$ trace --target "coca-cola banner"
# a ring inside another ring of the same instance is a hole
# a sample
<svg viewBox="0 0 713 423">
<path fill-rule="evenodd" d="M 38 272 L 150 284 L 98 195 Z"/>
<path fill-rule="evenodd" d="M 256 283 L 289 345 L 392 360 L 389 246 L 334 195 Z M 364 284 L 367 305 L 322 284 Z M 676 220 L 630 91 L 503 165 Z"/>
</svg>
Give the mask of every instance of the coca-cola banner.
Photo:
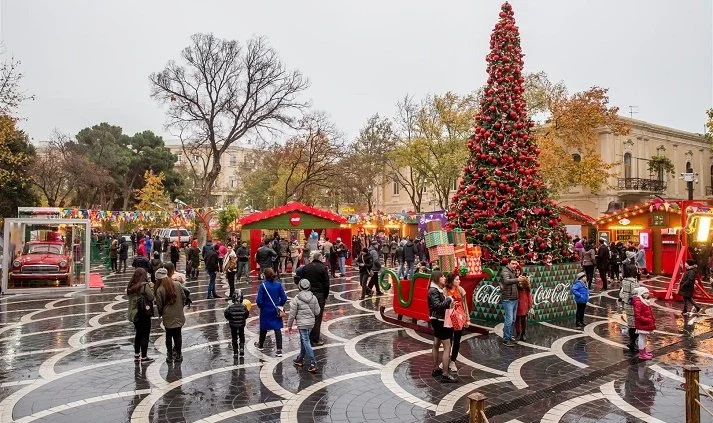
<svg viewBox="0 0 713 423">
<path fill-rule="evenodd" d="M 548 321 L 561 319 L 574 315 L 576 310 L 576 305 L 570 290 L 577 273 L 581 270 L 579 263 L 569 263 L 547 266 L 527 266 L 523 267 L 523 273 L 530 276 L 534 315 L 530 315 L 529 318 L 536 321 Z M 499 283 L 496 277 L 496 281 L 483 280 L 475 289 L 473 293 L 473 306 L 470 319 L 503 321 L 503 310 L 500 303 L 501 299 Z"/>
</svg>

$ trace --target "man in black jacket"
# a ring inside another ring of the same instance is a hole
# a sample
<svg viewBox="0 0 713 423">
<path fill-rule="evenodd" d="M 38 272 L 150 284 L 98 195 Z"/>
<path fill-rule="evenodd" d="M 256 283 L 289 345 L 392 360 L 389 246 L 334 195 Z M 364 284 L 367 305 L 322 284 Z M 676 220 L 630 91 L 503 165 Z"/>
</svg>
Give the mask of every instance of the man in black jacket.
<svg viewBox="0 0 713 423">
<path fill-rule="evenodd" d="M 321 326 L 326 300 L 330 292 L 330 284 L 329 273 L 326 266 L 323 262 L 323 257 L 321 252 L 317 251 L 313 253 L 312 262 L 298 269 L 295 281 L 306 279 L 310 281 L 310 289 L 317 299 L 320 307 L 320 312 L 315 318 L 315 323 L 310 334 L 310 341 L 313 346 L 322 345 L 325 343 L 320 340 L 321 334 Z"/>
<path fill-rule="evenodd" d="M 600 239 L 600 246 L 597 252 L 597 267 L 599 270 L 600 277 L 602 281 L 602 290 L 607 290 L 608 288 L 607 274 L 610 267 L 610 251 L 604 239 Z"/>
<path fill-rule="evenodd" d="M 277 253 L 274 249 L 270 247 L 272 241 L 266 239 L 264 242 L 264 245 L 259 248 L 256 253 L 256 261 L 260 268 L 260 279 L 263 279 L 263 272 L 268 268 L 272 268 L 275 272 L 276 270 L 274 267 L 276 258 L 279 257 Z"/>
<path fill-rule="evenodd" d="M 414 271 L 414 264 L 416 257 L 416 247 L 412 240 L 411 240 L 409 236 L 406 243 L 403 248 L 404 262 L 405 260 L 406 266 L 404 269 L 404 274 L 408 280 L 412 279 Z"/>
<path fill-rule="evenodd" d="M 219 264 L 218 253 L 217 251 L 218 247 L 216 244 L 213 248 L 209 248 L 205 250 L 206 254 L 204 258 L 206 269 L 209 275 L 209 283 L 208 288 L 207 299 L 217 298 L 221 298 L 217 293 L 215 288 L 216 280 L 216 273 L 219 269 Z"/>
<path fill-rule="evenodd" d="M 128 242 L 124 239 L 122 239 L 118 254 L 119 257 L 118 270 L 121 273 L 125 273 L 126 271 L 128 255 Z"/>
<path fill-rule="evenodd" d="M 236 281 L 240 282 L 239 281 L 244 273 L 247 282 L 249 282 L 249 250 L 246 242 L 242 242 L 241 246 L 236 250 L 237 261 L 237 268 Z"/>
</svg>

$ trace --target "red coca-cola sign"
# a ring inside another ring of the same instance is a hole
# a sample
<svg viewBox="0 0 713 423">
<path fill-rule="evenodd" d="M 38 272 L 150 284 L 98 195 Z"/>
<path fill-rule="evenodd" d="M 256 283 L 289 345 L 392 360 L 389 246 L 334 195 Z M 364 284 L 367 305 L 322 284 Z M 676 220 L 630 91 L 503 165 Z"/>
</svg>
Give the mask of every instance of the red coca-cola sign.
<svg viewBox="0 0 713 423">
<path fill-rule="evenodd" d="M 290 217 L 289 221 L 292 226 L 299 226 L 301 221 L 301 215 L 297 213 L 293 213 Z"/>
</svg>

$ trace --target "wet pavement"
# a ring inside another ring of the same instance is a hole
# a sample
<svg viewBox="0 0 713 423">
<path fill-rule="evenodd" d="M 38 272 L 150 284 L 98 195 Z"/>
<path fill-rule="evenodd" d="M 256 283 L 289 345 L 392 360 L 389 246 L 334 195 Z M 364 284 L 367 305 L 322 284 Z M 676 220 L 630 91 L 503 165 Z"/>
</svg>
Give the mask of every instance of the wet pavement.
<svg viewBox="0 0 713 423">
<path fill-rule="evenodd" d="M 458 383 L 444 385 L 431 377 L 430 337 L 383 321 L 378 311 L 383 304 L 392 314 L 390 295 L 359 301 L 358 274 L 351 272 L 345 277 L 333 281 L 333 294 L 328 301 L 322 331 L 326 344 L 315 349 L 319 370 L 315 375 L 291 366 L 300 346 L 297 333 L 285 334 L 283 358 L 276 357 L 271 333 L 262 354 L 252 346 L 258 332 L 257 307 L 253 308 L 246 330 L 246 357 L 233 360 L 229 330 L 222 313 L 227 304 L 224 300 L 205 300 L 206 278 L 187 284 L 195 301 L 188 312 L 183 334 L 184 361 L 180 364 L 166 365 L 163 331 L 159 320 L 153 320 L 149 353 L 158 361 L 144 366 L 133 363 L 133 325 L 126 321 L 127 302 L 124 292 L 130 274 L 105 276 L 106 289 L 66 293 L 8 295 L 0 299 L 0 422 L 309 422 L 434 422 L 467 421 L 467 396 L 475 391 L 487 395 L 486 413 L 491 423 L 523 422 L 684 422 L 683 364 L 695 364 L 701 368 L 700 380 L 706 389 L 713 385 L 713 308 L 693 319 L 684 319 L 680 313 L 681 303 L 655 302 L 654 310 L 659 331 L 649 336 L 655 359 L 644 363 L 623 350 L 626 339 L 621 330 L 623 322 L 615 290 L 594 293 L 587 311 L 585 331 L 576 330 L 573 320 L 529 324 L 527 342 L 511 349 L 501 345 L 502 324 L 475 322 L 493 329 L 489 335 L 465 335 L 460 351 Z M 291 277 L 284 280 L 289 297 L 297 294 Z M 257 284 L 240 284 L 254 300 Z M 713 411 L 713 401 L 703 395 L 701 403 Z M 701 409 L 702 421 L 713 422 L 713 418 Z M 648 285 L 659 286 L 662 280 L 647 280 Z"/>
</svg>

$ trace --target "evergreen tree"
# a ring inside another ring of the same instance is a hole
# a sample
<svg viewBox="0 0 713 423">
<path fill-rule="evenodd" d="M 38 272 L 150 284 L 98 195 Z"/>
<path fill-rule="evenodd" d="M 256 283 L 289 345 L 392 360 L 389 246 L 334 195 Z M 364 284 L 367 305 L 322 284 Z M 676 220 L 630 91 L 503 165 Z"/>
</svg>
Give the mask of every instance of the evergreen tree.
<svg viewBox="0 0 713 423">
<path fill-rule="evenodd" d="M 559 218 L 555 203 L 549 198 L 539 170 L 538 156 L 540 152 L 529 132 L 533 124 L 527 115 L 527 105 L 523 98 L 523 55 L 521 51 L 519 32 L 510 3 L 502 4 L 499 21 L 491 34 L 490 46 L 491 52 L 486 56 L 488 79 L 476 121 L 474 134 L 469 140 L 470 158 L 465 168 L 463 180 L 457 190 L 448 214 L 450 226 L 464 229 L 469 242 L 482 246 L 484 264 L 492 266 L 507 262 L 511 256 L 525 262 L 537 264 L 566 261 L 570 254 L 568 246 L 569 238 Z"/>
</svg>

